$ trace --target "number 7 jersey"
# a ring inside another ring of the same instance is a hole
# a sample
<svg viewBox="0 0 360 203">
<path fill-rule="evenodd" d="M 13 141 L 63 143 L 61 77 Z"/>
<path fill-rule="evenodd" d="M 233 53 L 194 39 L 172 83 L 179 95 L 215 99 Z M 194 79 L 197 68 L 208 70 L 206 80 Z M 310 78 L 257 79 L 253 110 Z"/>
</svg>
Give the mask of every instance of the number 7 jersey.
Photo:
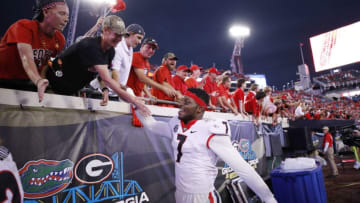
<svg viewBox="0 0 360 203">
<path fill-rule="evenodd" d="M 174 151 L 175 163 L 176 189 L 188 193 L 207 193 L 214 190 L 214 184 L 218 171 L 216 167 L 216 163 L 218 159 L 217 155 L 209 148 L 209 143 L 213 136 L 228 136 L 230 140 L 230 129 L 227 121 L 218 119 L 214 120 L 209 119 L 197 120 L 193 120 L 186 124 L 185 124 L 176 117 L 174 117 L 168 123 L 172 133 L 172 146 Z"/>
</svg>

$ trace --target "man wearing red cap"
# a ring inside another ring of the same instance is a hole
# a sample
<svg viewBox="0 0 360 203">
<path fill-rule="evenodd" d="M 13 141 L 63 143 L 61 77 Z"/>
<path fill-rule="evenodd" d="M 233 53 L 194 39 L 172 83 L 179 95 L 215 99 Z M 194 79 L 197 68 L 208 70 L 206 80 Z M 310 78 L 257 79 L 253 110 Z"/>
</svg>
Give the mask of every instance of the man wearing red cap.
<svg viewBox="0 0 360 203">
<path fill-rule="evenodd" d="M 172 79 L 171 72 L 175 69 L 178 58 L 176 57 L 174 53 L 170 52 L 165 54 L 162 60 L 162 65 L 155 71 L 154 78 L 153 78 L 156 82 L 164 85 L 170 89 L 174 89 L 175 86 Z M 152 92 L 155 97 L 159 99 L 164 100 L 174 101 L 175 97 L 173 96 L 169 96 L 164 92 L 158 88 L 154 88 L 153 87 Z M 169 105 L 161 104 L 161 106 L 169 106 L 171 107 L 173 105 Z M 178 92 L 176 96 L 177 97 L 181 97 L 181 96 Z"/>
<path fill-rule="evenodd" d="M 215 107 L 217 104 L 217 96 L 219 95 L 218 92 L 218 88 L 216 80 L 216 78 L 219 73 L 215 67 L 211 67 L 208 71 L 208 75 L 205 79 L 204 89 L 210 96 L 210 106 Z"/>
<path fill-rule="evenodd" d="M 173 77 L 174 88 L 179 91 L 182 95 L 184 95 L 188 88 L 184 80 L 186 80 L 185 79 L 190 71 L 187 66 L 183 65 L 181 65 L 177 68 L 176 73 Z"/>
<path fill-rule="evenodd" d="M 190 88 L 200 88 L 202 89 L 204 85 L 205 80 L 201 80 L 203 81 L 201 83 L 197 82 L 197 78 L 200 76 L 201 72 L 201 68 L 195 64 L 194 64 L 190 67 L 191 75 L 191 76 L 185 80 L 185 82 L 189 89 Z"/>
<path fill-rule="evenodd" d="M 131 88 L 136 96 L 142 96 L 143 91 L 148 97 L 153 97 L 149 91 L 145 88 L 145 84 L 160 89 L 164 92 L 169 96 L 175 95 L 175 91 L 161 84 L 156 82 L 148 77 L 147 75 L 149 71 L 150 67 L 149 58 L 151 58 L 159 47 L 155 39 L 151 38 L 147 38 L 142 45 L 139 52 L 135 52 L 133 55 L 132 67 L 131 68 L 129 78 L 127 82 L 127 86 Z"/>
<path fill-rule="evenodd" d="M 34 9 L 35 13 L 32 20 L 22 19 L 13 24 L 6 32 L 0 43 L 0 87 L 38 91 L 39 102 L 43 99 L 44 92 L 49 83 L 48 79 L 44 79 L 39 75 L 46 64 L 47 66 L 50 57 L 54 57 L 63 50 L 65 43 L 65 39 L 62 32 L 68 22 L 69 10 L 65 0 L 37 0 Z"/>
</svg>

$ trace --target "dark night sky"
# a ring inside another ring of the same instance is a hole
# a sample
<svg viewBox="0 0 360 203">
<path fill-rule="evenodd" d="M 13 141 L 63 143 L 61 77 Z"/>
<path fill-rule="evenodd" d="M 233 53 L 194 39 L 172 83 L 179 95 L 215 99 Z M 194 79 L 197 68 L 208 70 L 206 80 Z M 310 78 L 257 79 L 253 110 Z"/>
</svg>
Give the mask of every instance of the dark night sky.
<svg viewBox="0 0 360 203">
<path fill-rule="evenodd" d="M 227 32 L 232 24 L 239 22 L 247 24 L 251 29 L 251 36 L 246 39 L 244 48 L 242 52 L 245 73 L 257 73 L 266 74 L 268 84 L 280 87 L 291 80 L 296 80 L 297 65 L 301 64 L 299 45 L 300 41 L 304 43 L 304 49 L 305 61 L 314 75 L 313 64 L 309 41 L 309 37 L 356 22 L 360 20 L 360 0 L 354 0 L 241 0 L 161 0 L 125 0 L 128 9 L 117 14 L 124 19 L 126 24 L 137 23 L 144 27 L 147 37 L 154 37 L 161 47 L 150 61 L 154 64 L 159 64 L 164 52 L 173 51 L 180 59 L 178 63 L 189 65 L 191 61 L 206 68 L 216 63 L 218 69 L 228 69 L 233 48 L 234 42 Z M 11 0 L 2 5 L 1 11 L 0 35 L 4 34 L 8 26 L 17 20 L 23 18 L 31 18 L 33 0 Z M 84 34 L 95 22 L 97 18 L 90 16 L 89 11 L 93 10 L 86 1 L 82 0 L 77 30 L 77 34 Z M 71 10 L 72 0 L 68 0 Z M 67 30 L 64 31 L 66 37 Z"/>
</svg>

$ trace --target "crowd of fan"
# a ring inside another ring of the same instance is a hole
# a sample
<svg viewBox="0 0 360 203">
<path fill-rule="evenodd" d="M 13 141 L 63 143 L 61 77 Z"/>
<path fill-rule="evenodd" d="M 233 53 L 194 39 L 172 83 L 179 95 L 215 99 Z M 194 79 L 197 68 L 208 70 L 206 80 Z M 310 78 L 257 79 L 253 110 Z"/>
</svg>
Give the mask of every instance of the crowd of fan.
<svg viewBox="0 0 360 203">
<path fill-rule="evenodd" d="M 314 81 L 317 82 L 322 85 L 325 89 L 326 90 L 332 88 L 340 88 L 347 87 L 355 85 L 360 84 L 360 70 L 356 70 L 352 69 L 354 70 L 341 71 L 336 73 L 331 73 L 322 75 L 314 78 Z"/>
<path fill-rule="evenodd" d="M 279 92 L 278 95 L 282 95 L 283 100 L 285 104 L 288 108 L 284 113 L 284 115 L 292 119 L 296 119 L 333 120 L 360 120 L 360 101 L 355 99 L 357 97 L 352 98 L 342 97 L 338 99 L 333 97 L 332 99 L 319 95 L 309 94 L 301 91 L 289 90 L 287 91 Z"/>
<path fill-rule="evenodd" d="M 345 97 L 338 99 L 332 99 L 319 95 L 312 94 L 294 90 L 295 89 L 273 92 L 272 87 L 266 87 L 260 90 L 257 84 L 251 84 L 249 88 L 246 88 L 246 79 L 240 76 L 237 80 L 237 90 L 230 92 L 231 82 L 235 75 L 228 71 L 222 71 L 222 74 L 214 67 L 200 73 L 201 68 L 197 65 L 193 65 L 188 69 L 183 65 L 180 65 L 172 79 L 182 75 L 183 84 L 174 83 L 174 88 L 182 93 L 188 87 L 196 87 L 204 89 L 211 97 L 210 104 L 208 110 L 212 111 L 231 112 L 237 115 L 247 116 L 251 115 L 255 122 L 259 122 L 259 118 L 265 119 L 271 116 L 275 124 L 278 117 L 285 117 L 293 120 L 300 119 L 329 120 L 360 120 L 360 105 L 359 96 L 350 99 Z M 178 101 L 175 96 L 173 101 Z M 170 107 L 175 105 L 165 105 Z M 160 100 L 165 98 L 156 98 Z"/>
</svg>

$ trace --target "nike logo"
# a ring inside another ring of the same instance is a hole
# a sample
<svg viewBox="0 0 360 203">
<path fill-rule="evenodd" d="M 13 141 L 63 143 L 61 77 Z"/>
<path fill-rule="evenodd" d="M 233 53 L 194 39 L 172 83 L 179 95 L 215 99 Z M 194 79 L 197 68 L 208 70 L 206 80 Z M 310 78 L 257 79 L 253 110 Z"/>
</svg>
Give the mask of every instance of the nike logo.
<svg viewBox="0 0 360 203">
<path fill-rule="evenodd" d="M 198 131 L 196 131 L 190 131 L 190 133 L 194 133 Z"/>
</svg>

